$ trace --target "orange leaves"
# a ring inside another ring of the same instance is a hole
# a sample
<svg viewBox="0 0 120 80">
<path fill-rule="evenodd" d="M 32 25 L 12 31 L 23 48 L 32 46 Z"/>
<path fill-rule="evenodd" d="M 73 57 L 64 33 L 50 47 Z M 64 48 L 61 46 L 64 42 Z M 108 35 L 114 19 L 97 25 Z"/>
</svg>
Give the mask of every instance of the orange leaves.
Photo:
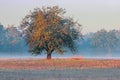
<svg viewBox="0 0 120 80">
<path fill-rule="evenodd" d="M 36 15 L 34 19 L 34 26 L 31 38 L 32 43 L 35 44 L 33 43 L 39 40 L 42 41 L 40 43 L 43 44 L 44 43 L 41 43 L 42 42 L 45 41 L 43 42 L 48 41 L 50 40 L 52 35 L 54 34 L 56 33 L 54 33 L 58 26 L 59 26 L 59 21 L 62 19 L 56 14 L 55 13 L 57 12 L 52 12 L 55 10 L 51 11 L 52 10 L 48 11 L 50 13 L 46 13 L 44 9 L 44 12 L 40 11 L 36 13 Z"/>
<path fill-rule="evenodd" d="M 63 16 L 65 12 L 64 9 L 58 7 L 58 6 L 55 6 L 51 7 L 43 7 L 41 10 L 40 8 L 34 9 L 33 13 L 32 11 L 30 16 L 29 14 L 23 21 L 24 22 L 26 23 L 23 23 L 23 26 L 26 26 L 27 24 L 28 27 L 26 31 L 28 31 L 32 32 L 30 34 L 27 32 L 28 34 L 26 36 L 28 41 L 28 45 L 33 49 L 40 50 L 41 53 L 43 51 L 41 50 L 46 50 L 48 52 L 56 51 L 60 53 L 63 53 L 64 52 L 63 47 L 67 47 L 71 49 L 72 51 L 74 48 L 74 41 L 72 41 L 78 38 L 75 38 L 80 36 L 74 34 L 78 34 L 78 32 L 75 28 L 74 30 L 74 25 L 75 27 L 77 23 L 73 21 L 74 20 L 70 18 L 66 18 Z"/>
</svg>

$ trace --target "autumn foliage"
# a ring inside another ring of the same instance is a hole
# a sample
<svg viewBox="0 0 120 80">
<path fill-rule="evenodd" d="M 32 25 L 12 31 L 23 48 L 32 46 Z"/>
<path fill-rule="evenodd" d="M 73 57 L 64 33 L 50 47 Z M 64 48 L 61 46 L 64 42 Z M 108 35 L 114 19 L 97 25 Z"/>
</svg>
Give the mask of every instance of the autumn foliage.
<svg viewBox="0 0 120 80">
<path fill-rule="evenodd" d="M 81 25 L 76 22 L 71 18 L 67 18 L 64 16 L 65 10 L 56 6 L 52 6 L 54 7 L 43 7 L 42 9 L 38 8 L 35 8 L 34 11 L 27 15 L 23 20 L 21 26 L 21 28 L 25 37 L 26 41 L 29 46 L 30 51 L 34 54 L 39 54 L 43 52 L 43 51 L 47 53 L 47 59 L 51 59 L 51 56 L 52 52 L 60 53 L 63 54 L 65 50 L 66 49 L 70 49 L 73 53 L 76 49 L 74 42 L 76 40 L 80 38 L 81 36 Z"/>
</svg>

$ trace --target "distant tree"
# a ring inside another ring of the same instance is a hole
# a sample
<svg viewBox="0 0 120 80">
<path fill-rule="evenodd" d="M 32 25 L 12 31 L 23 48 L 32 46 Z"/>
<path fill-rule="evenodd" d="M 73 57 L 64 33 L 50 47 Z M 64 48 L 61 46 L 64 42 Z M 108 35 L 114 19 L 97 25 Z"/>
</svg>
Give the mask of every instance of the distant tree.
<svg viewBox="0 0 120 80">
<path fill-rule="evenodd" d="M 92 45 L 98 48 L 106 49 L 110 52 L 112 52 L 110 51 L 118 45 L 118 38 L 117 38 L 114 30 L 107 32 L 107 31 L 103 29 L 95 33 L 94 37 L 93 35 Z"/>
<path fill-rule="evenodd" d="M 18 41 L 19 43 L 20 33 L 17 29 L 17 28 L 13 26 L 15 25 L 9 25 L 7 29 L 6 30 L 7 34 L 6 35 L 6 40 L 8 40 L 8 42 L 12 45 L 16 44 Z"/>
<path fill-rule="evenodd" d="M 23 19 L 22 23 L 20 28 L 22 29 L 27 43 L 29 47 L 31 53 L 32 52 L 34 54 L 40 54 L 44 51 L 46 51 L 47 55 L 47 59 L 51 59 L 51 56 L 52 52 L 57 51 L 55 52 L 63 54 L 65 50 L 65 48 L 67 48 L 71 50 L 73 53 L 76 49 L 75 44 L 74 45 L 74 40 L 76 40 L 80 38 L 81 34 L 81 25 L 76 22 L 71 18 L 68 18 L 64 17 L 65 10 L 56 6 L 52 6 L 54 7 L 44 7 L 41 9 L 39 8 L 35 8 L 33 12 L 32 12 Z"/>
<path fill-rule="evenodd" d="M 18 52 L 16 53 L 20 52 L 27 51 L 27 46 L 25 45 L 25 41 L 24 40 L 20 35 L 20 31 L 17 31 L 19 30 L 15 27 L 13 26 L 15 25 L 8 26 L 7 28 L 3 28 L 5 27 L 1 24 L 0 25 L 0 53 L 3 52 L 1 53 L 12 52 Z"/>
<path fill-rule="evenodd" d="M 13 25 L 9 25 L 6 29 L 6 34 L 5 35 L 6 39 L 4 41 L 5 43 L 4 44 L 5 50 L 7 47 L 7 50 L 5 51 L 11 52 L 15 52 L 20 53 L 18 52 L 23 52 L 27 51 L 27 47 L 24 40 L 21 36 L 21 34 L 19 30 L 17 29 L 18 28 Z"/>
<path fill-rule="evenodd" d="M 1 42 L 3 41 L 4 33 L 4 28 L 2 24 L 0 22 L 0 47 L 3 43 Z"/>
</svg>

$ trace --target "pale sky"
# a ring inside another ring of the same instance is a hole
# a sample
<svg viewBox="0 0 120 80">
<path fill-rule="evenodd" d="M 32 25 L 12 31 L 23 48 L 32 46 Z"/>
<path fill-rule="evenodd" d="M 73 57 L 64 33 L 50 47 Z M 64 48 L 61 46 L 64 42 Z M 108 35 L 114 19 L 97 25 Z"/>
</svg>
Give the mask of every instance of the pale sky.
<svg viewBox="0 0 120 80">
<path fill-rule="evenodd" d="M 85 33 L 92 32 L 96 32 L 96 31 L 101 29 L 104 28 L 108 30 L 115 29 L 120 29 L 120 0 L 0 0 L 0 22 L 5 26 L 9 25 L 7 24 L 19 25 L 19 24 L 24 16 L 29 13 L 30 10 L 32 10 L 37 7 L 48 6 L 52 6 L 57 5 L 62 8 L 65 8 L 67 12 L 67 16 L 71 16 L 72 17 L 77 21 L 83 26 L 83 28 L 82 32 Z"/>
</svg>

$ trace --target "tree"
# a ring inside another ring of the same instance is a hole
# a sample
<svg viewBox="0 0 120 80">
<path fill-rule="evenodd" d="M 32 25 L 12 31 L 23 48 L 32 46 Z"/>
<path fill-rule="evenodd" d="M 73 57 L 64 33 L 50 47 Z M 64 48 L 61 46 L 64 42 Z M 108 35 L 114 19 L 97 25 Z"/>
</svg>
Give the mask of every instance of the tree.
<svg viewBox="0 0 120 80">
<path fill-rule="evenodd" d="M 98 48 L 107 49 L 110 53 L 112 49 L 116 47 L 118 43 L 118 39 L 116 35 L 116 32 L 114 30 L 107 32 L 106 30 L 102 29 L 100 31 L 96 32 L 94 36 L 92 41 L 92 45 Z"/>
<path fill-rule="evenodd" d="M 0 22 L 0 48 L 1 46 L 3 43 L 2 43 L 4 36 L 4 28 L 2 24 Z"/>
<path fill-rule="evenodd" d="M 18 27 L 14 27 L 12 24 L 10 27 L 10 24 L 7 28 L 3 28 L 5 27 L 1 24 L 0 25 L 0 54 L 1 52 L 4 53 L 9 52 L 10 54 L 10 52 L 14 53 L 18 52 L 16 53 L 20 52 L 18 53 L 25 51 L 27 51 L 27 45 L 26 47 L 25 43 L 24 39 L 20 36 L 20 31 L 16 28 Z"/>
<path fill-rule="evenodd" d="M 56 6 L 52 6 L 54 7 L 43 7 L 42 9 L 38 8 L 35 8 L 33 12 L 31 12 L 26 16 L 25 17 L 22 21 L 20 28 L 22 29 L 25 39 L 28 45 L 30 50 L 28 50 L 34 54 L 40 54 L 44 51 L 45 52 L 46 50 L 47 55 L 47 59 L 51 59 L 51 55 L 55 50 L 55 52 L 63 54 L 65 50 L 65 48 L 70 49 L 73 53 L 76 50 L 75 43 L 74 41 L 80 38 L 81 34 L 81 25 L 76 22 L 71 18 L 65 18 L 64 16 L 65 10 Z"/>
</svg>

